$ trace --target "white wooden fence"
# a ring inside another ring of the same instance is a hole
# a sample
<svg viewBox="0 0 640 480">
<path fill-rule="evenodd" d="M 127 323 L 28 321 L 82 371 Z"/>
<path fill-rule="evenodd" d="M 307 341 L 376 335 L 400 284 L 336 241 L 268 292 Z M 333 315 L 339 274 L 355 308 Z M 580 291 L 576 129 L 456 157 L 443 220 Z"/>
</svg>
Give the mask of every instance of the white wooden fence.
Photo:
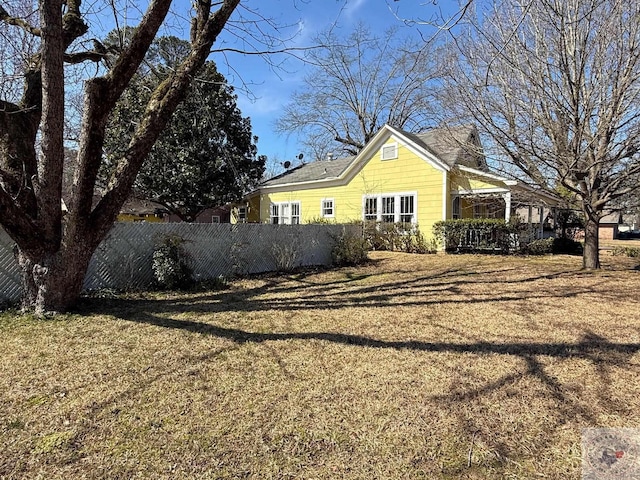
<svg viewBox="0 0 640 480">
<path fill-rule="evenodd" d="M 189 255 L 196 280 L 203 280 L 226 276 L 248 274 L 291 269 L 299 266 L 328 265 L 331 261 L 331 250 L 337 237 L 345 231 L 355 234 L 362 233 L 358 225 L 324 225 L 204 224 L 170 223 L 165 224 L 143 223 L 116 223 L 105 240 L 100 245 L 93 256 L 84 283 L 85 290 L 108 289 L 120 290 L 149 288 L 153 283 L 152 256 L 154 248 L 165 235 L 177 235 L 185 240 L 184 247 Z M 4 231 L 0 228 L 0 303 L 18 300 L 21 294 L 20 273 L 13 254 L 14 243 Z"/>
</svg>

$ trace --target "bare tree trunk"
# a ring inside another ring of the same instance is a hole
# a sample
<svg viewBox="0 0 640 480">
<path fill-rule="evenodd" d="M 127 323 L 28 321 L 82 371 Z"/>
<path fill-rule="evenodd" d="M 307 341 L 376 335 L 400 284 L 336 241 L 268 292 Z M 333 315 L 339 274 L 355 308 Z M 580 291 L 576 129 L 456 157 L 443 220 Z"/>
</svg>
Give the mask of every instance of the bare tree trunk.
<svg viewBox="0 0 640 480">
<path fill-rule="evenodd" d="M 41 38 L 40 52 L 30 58 L 23 98 L 19 105 L 0 99 L 0 223 L 18 246 L 17 258 L 23 274 L 23 309 L 40 314 L 66 311 L 80 295 L 87 268 L 93 252 L 112 226 L 121 207 L 128 197 L 140 167 L 168 120 L 184 96 L 197 71 L 205 62 L 217 37 L 241 0 L 198 0 L 191 33 L 191 50 L 185 59 L 153 93 L 143 116 L 100 201 L 94 207 L 93 200 L 102 154 L 106 122 L 116 103 L 135 74 L 172 5 L 172 0 L 155 0 L 150 3 L 127 47 L 122 51 L 107 74 L 87 81 L 78 157 L 67 212 L 63 218 L 61 206 L 64 153 L 63 137 L 65 86 L 64 60 L 77 63 L 87 60 L 99 61 L 102 55 L 93 51 L 68 53 L 66 49 L 89 30 L 83 19 L 80 0 L 40 0 L 39 5 L 41 28 L 35 28 L 4 13 L 0 16 L 0 22 L 18 25 Z M 40 153 L 36 154 L 37 126 L 40 125 Z"/>
<path fill-rule="evenodd" d="M 583 268 L 591 270 L 600 269 L 599 248 L 599 218 L 592 215 L 585 214 L 586 219 L 585 230 L 585 236 L 583 258 Z"/>
<path fill-rule="evenodd" d="M 32 311 L 37 315 L 49 313 L 65 312 L 75 301 L 81 293 L 86 272 L 93 252 L 92 248 L 79 244 L 70 247 L 64 247 L 56 252 L 34 253 L 18 249 L 18 262 L 22 269 L 23 285 L 24 290 L 22 304 L 23 311 Z"/>
</svg>

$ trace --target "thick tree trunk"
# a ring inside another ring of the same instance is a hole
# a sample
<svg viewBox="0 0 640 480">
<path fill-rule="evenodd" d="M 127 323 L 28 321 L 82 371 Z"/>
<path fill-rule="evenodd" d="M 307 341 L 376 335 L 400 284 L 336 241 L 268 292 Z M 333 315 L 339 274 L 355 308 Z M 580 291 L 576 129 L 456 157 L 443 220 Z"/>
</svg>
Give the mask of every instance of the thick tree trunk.
<svg viewBox="0 0 640 480">
<path fill-rule="evenodd" d="M 600 269 L 599 248 L 599 217 L 586 214 L 585 234 L 583 260 L 583 269 Z"/>
<path fill-rule="evenodd" d="M 175 72 L 156 89 L 142 119 L 101 200 L 94 207 L 93 200 L 97 175 L 102 157 L 105 127 L 109 114 L 138 69 L 172 5 L 172 0 L 151 1 L 128 45 L 106 75 L 87 82 L 77 166 L 68 203 L 68 211 L 63 219 L 61 206 L 64 157 L 63 127 L 64 121 L 64 62 L 67 48 L 88 31 L 80 10 L 81 1 L 41 0 L 39 4 L 41 27 L 41 51 L 31 59 L 23 101 L 19 106 L 0 99 L 0 222 L 18 246 L 17 259 L 23 273 L 24 298 L 23 309 L 41 314 L 66 311 L 79 296 L 92 253 L 112 226 L 118 212 L 127 198 L 143 161 L 185 93 L 196 72 L 205 62 L 217 37 L 241 0 L 226 0 L 214 3 L 209 0 L 196 2 L 196 17 L 193 22 L 191 51 Z M 37 124 L 41 126 L 39 141 L 41 152 L 36 156 Z M 91 58 L 96 52 L 80 52 L 81 57 Z M 9 22 L 4 14 L 0 22 Z"/>
<path fill-rule="evenodd" d="M 18 262 L 22 270 L 23 288 L 22 311 L 27 312 L 33 312 L 39 316 L 67 311 L 77 300 L 82 290 L 85 275 L 94 249 L 77 245 L 70 248 L 64 248 L 54 253 L 34 253 L 17 249 Z"/>
</svg>

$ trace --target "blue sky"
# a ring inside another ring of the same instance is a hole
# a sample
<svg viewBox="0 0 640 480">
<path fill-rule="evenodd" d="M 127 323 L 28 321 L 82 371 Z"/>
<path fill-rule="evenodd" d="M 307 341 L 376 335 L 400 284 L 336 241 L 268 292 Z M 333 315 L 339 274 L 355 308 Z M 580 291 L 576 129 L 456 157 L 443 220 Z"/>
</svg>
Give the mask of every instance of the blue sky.
<svg viewBox="0 0 640 480">
<path fill-rule="evenodd" d="M 268 168 L 273 173 L 278 170 L 276 161 L 293 160 L 298 153 L 303 153 L 295 137 L 279 134 L 274 131 L 274 122 L 284 105 L 289 102 L 293 92 L 301 87 L 303 77 L 310 67 L 290 57 L 275 57 L 275 61 L 284 60 L 283 69 L 273 70 L 266 61 L 258 56 L 228 53 L 223 56 L 216 54 L 212 57 L 218 64 L 218 68 L 236 88 L 239 98 L 239 107 L 244 115 L 251 117 L 253 133 L 259 137 L 258 152 L 268 156 L 270 163 Z M 341 36 L 347 36 L 358 22 L 364 22 L 374 31 L 402 25 L 398 17 L 403 18 L 429 20 L 441 10 L 456 12 L 457 2 L 453 0 L 402 0 L 398 1 L 388 0 L 263 0 L 258 3 L 260 12 L 265 16 L 272 18 L 280 25 L 293 25 L 289 31 L 297 34 L 290 45 L 296 46 L 310 46 L 314 35 L 334 25 L 335 31 Z M 417 34 L 417 28 L 427 28 L 415 26 L 403 29 L 402 35 Z M 398 11 L 396 17 L 391 9 Z M 222 37 L 221 42 L 230 41 Z M 245 93 L 245 85 L 250 93 Z"/>
</svg>

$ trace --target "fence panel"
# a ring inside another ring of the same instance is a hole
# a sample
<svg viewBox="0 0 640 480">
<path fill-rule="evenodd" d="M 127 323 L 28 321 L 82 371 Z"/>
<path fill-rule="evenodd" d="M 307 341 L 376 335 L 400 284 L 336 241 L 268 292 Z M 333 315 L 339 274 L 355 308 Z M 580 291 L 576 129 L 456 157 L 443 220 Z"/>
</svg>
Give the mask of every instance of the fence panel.
<svg viewBox="0 0 640 480">
<path fill-rule="evenodd" d="M 7 301 L 13 301 L 19 299 L 21 294 L 22 289 L 20 277 L 19 268 L 13 252 L 14 242 L 2 228 L 0 228 L 0 304 Z"/>
<path fill-rule="evenodd" d="M 313 265 L 328 265 L 331 261 L 331 250 L 336 236 L 348 229 L 355 234 L 361 233 L 360 227 L 356 225 L 298 225 L 232 224 L 142 223 L 116 223 L 108 235 L 96 250 L 90 263 L 84 283 L 84 290 L 107 289 L 123 290 L 149 288 L 153 283 L 152 258 L 154 247 L 165 235 L 176 235 L 185 240 L 184 246 L 190 257 L 196 280 L 205 280 L 224 276 L 260 273 Z M 4 231 L 0 228 L 0 302 L 19 300 L 21 289 L 19 270 L 13 254 L 13 242 Z"/>
</svg>

